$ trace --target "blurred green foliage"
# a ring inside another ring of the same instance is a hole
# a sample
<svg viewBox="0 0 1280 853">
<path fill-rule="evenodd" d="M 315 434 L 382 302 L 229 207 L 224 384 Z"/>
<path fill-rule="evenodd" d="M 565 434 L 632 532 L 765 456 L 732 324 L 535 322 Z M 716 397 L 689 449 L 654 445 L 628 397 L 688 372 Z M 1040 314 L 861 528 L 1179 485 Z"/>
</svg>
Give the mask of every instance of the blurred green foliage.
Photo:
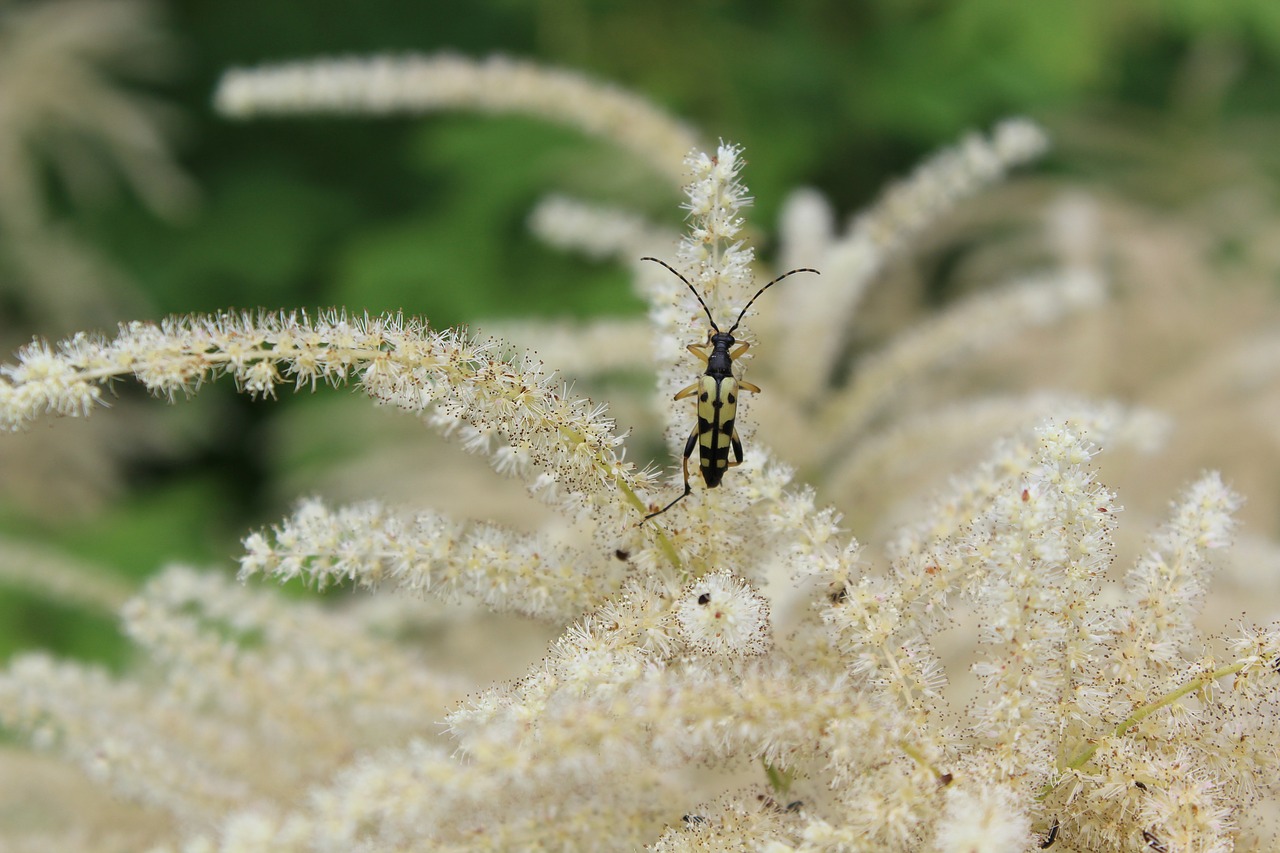
<svg viewBox="0 0 1280 853">
<path fill-rule="evenodd" d="M 1029 113 L 1048 120 L 1101 106 L 1128 106 L 1137 114 L 1175 110 L 1181 74 L 1201 42 L 1230 42 L 1242 69 L 1220 109 L 1275 110 L 1274 68 L 1280 53 L 1280 8 L 1266 0 L 1239 3 L 970 0 L 963 2 L 659 2 L 647 4 L 490 0 L 461 7 L 382 0 L 359 5 L 322 0 L 304 5 L 186 2 L 169 6 L 169 22 L 184 46 L 184 74 L 165 95 L 181 104 L 189 122 L 184 159 L 206 194 L 200 212 L 179 228 L 157 222 L 129 205 L 94 213 L 93 233 L 116 253 L 150 294 L 157 314 L 226 307 L 343 305 L 357 310 L 402 308 L 446 326 L 483 316 L 634 311 L 636 305 L 615 276 L 541 252 L 524 232 L 524 216 L 542 192 L 562 190 L 620 201 L 673 221 L 677 195 L 615 170 L 620 160 L 598 143 L 534 121 L 437 114 L 415 119 L 291 119 L 227 122 L 211 114 L 208 97 L 224 68 L 307 57 L 378 52 L 457 50 L 474 55 L 502 52 L 573 68 L 642 92 L 705 131 L 747 145 L 760 225 L 767 225 L 786 190 L 805 183 L 820 186 L 842 211 L 854 211 L 928 150 L 1011 113 Z M 581 277 L 568 300 L 564 278 L 572 272 Z"/>
<path fill-rule="evenodd" d="M 575 69 L 646 95 L 706 133 L 745 144 L 758 226 L 767 231 L 787 190 L 804 184 L 820 187 L 843 214 L 856 210 L 928 151 L 1008 114 L 1029 114 L 1054 127 L 1098 115 L 1143 134 L 1173 126 L 1211 135 L 1235 121 L 1271 120 L 1280 106 L 1280 5 L 1273 0 L 1139 0 L 1122 4 L 1106 0 L 869 0 L 865 2 L 688 0 L 625 4 L 593 0 L 481 0 L 463 5 L 410 0 L 316 0 L 299 4 L 180 0 L 162 8 L 180 47 L 181 74 L 155 95 L 179 107 L 185 120 L 180 157 L 203 192 L 199 210 L 181 223 L 159 222 L 131 198 L 71 212 L 78 228 L 129 272 L 150 303 L 150 316 L 227 308 L 344 306 L 356 312 L 402 310 L 448 325 L 489 317 L 615 314 L 639 311 L 621 270 L 559 255 L 528 237 L 524 218 L 541 194 L 554 190 L 628 205 L 675 224 L 679 194 L 604 144 L 531 120 L 444 114 L 416 118 L 226 121 L 212 114 L 209 95 L 227 67 L 342 54 L 454 50 L 477 57 L 500 52 Z M 40 534 L 130 572 L 148 572 L 164 559 L 230 557 L 237 533 L 272 516 L 258 498 L 272 472 L 253 446 L 273 408 L 305 401 L 244 406 L 226 401 L 243 420 L 235 429 L 217 430 L 181 464 L 126 472 L 139 493 L 98 520 Z M 1052 167 L 1110 180 L 1134 164 L 1067 147 L 1056 152 Z M 49 640 L 14 615 L 17 599 L 0 601 L 0 653 Z M 128 318 L 102 317 L 103 329 Z"/>
</svg>

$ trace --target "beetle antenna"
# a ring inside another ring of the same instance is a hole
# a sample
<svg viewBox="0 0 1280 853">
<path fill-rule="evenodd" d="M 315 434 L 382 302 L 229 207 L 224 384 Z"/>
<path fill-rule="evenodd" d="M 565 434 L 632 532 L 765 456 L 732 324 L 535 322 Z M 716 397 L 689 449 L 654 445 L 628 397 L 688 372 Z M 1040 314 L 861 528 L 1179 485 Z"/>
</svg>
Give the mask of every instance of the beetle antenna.
<svg viewBox="0 0 1280 853">
<path fill-rule="evenodd" d="M 744 317 L 746 312 L 754 302 L 763 292 L 784 279 L 794 274 L 805 272 L 820 274 L 818 270 L 810 268 L 796 268 L 780 275 L 762 287 L 748 302 L 743 308 L 734 324 L 729 330 L 730 336 L 734 332 Z"/>
<path fill-rule="evenodd" d="M 665 267 L 684 282 L 694 294 L 706 312 L 712 328 L 717 334 L 720 331 L 712 316 L 711 312 L 704 300 L 687 278 L 667 263 L 657 258 L 645 256 L 639 259 L 643 261 L 652 261 Z"/>
</svg>

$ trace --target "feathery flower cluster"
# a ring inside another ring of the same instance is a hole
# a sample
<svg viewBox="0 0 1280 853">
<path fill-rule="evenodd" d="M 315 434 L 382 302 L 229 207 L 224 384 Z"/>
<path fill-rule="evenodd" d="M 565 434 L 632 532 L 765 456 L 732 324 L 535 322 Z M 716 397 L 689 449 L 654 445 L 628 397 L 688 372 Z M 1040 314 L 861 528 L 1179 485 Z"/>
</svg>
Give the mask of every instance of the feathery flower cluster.
<svg viewBox="0 0 1280 853">
<path fill-rule="evenodd" d="M 30 731 L 37 742 L 66 755 L 116 791 L 186 821 L 207 824 L 259 802 L 278 800 L 331 775 L 356 752 L 433 732 L 433 715 L 463 694 L 460 683 L 432 672 L 397 644 L 378 638 L 355 610 L 345 613 L 242 588 L 215 575 L 178 567 L 159 574 L 122 611 L 124 630 L 152 660 L 159 679 L 116 680 L 99 668 L 56 662 L 41 653 L 19 656 L 0 677 L 0 720 L 6 727 Z"/>
<path fill-rule="evenodd" d="M 112 341 L 81 333 L 53 348 L 39 340 L 20 351 L 18 364 L 0 367 L 0 426 L 14 430 L 44 413 L 85 417 L 103 398 L 103 388 L 114 380 L 134 376 L 153 393 L 173 399 L 179 393 L 192 394 L 204 381 L 230 374 L 240 389 L 254 396 L 273 396 L 278 385 L 290 381 L 298 388 L 356 380 L 373 399 L 411 412 L 436 414 L 447 427 L 465 426 L 465 438 L 472 448 L 492 451 L 496 466 L 522 477 L 543 498 L 594 511 L 596 520 L 621 519 L 641 506 L 636 495 L 648 478 L 623 461 L 612 423 L 589 399 L 570 397 L 557 379 L 530 356 L 500 359 L 494 342 L 479 342 L 453 331 L 436 332 L 398 316 L 352 318 L 335 311 L 313 321 L 304 314 L 222 315 L 171 319 L 159 325 L 135 323 L 124 326 Z"/>
<path fill-rule="evenodd" d="M 302 502 L 295 514 L 273 529 L 270 537 L 258 532 L 247 537 L 241 564 L 241 579 L 260 574 L 281 578 L 303 577 L 321 587 L 346 580 L 374 589 L 383 585 L 451 600 L 462 592 L 496 611 L 511 611 L 561 623 L 579 614 L 621 586 L 621 562 L 611 557 L 590 574 L 579 570 L 589 559 L 577 550 L 565 548 L 542 536 L 520 535 L 491 524 L 465 524 L 429 510 L 408 517 L 372 502 L 330 510 L 315 499 Z"/>
<path fill-rule="evenodd" d="M 942 150 L 884 193 L 870 209 L 852 220 L 843 234 L 837 235 L 832 213 L 822 198 L 810 192 L 797 194 L 786 207 L 779 227 L 784 240 L 783 255 L 788 265 L 815 266 L 824 272 L 821 280 L 779 294 L 778 317 L 787 317 L 787 327 L 797 330 L 792 340 L 803 343 L 811 361 L 821 366 L 834 365 L 848 342 L 848 334 L 819 334 L 832 327 L 832 317 L 840 321 L 836 328 L 849 328 L 872 285 L 889 260 L 909 241 L 974 195 L 998 181 L 1012 169 L 1040 157 L 1048 147 L 1048 139 L 1039 127 L 1026 119 L 1009 119 L 997 125 L 988 137 L 969 134 L 957 146 Z M 830 373 L 815 369 L 797 378 L 796 396 L 806 404 L 814 404 L 826 389 L 820 384 Z M 911 377 L 903 375 L 900 381 L 909 382 Z"/>
<path fill-rule="evenodd" d="M 903 376 L 919 375 L 968 351 L 988 346 L 1006 334 L 1055 323 L 1066 314 L 1098 306 L 1104 298 L 1103 285 L 1090 271 L 1065 271 L 1022 281 L 994 292 L 973 297 L 954 310 L 903 333 L 879 351 L 865 358 L 849 388 L 836 396 L 823 410 L 823 430 L 832 436 L 827 452 L 834 455 L 844 452 L 903 389 Z"/>
<path fill-rule="evenodd" d="M 64 0 L 58 3 L 31 4 L 8 9 L 0 23 L 0 100 L 4 105 L 5 121 L 0 149 L 0 219 L 15 244 L 38 237 L 43 249 L 55 238 L 45 232 L 56 218 L 43 185 L 51 173 L 76 202 L 92 199 L 104 190 L 103 167 L 126 184 L 157 214 L 173 216 L 189 209 L 195 190 L 173 159 L 164 121 L 158 118 L 155 102 L 121 85 L 124 79 L 145 79 L 156 83 L 178 49 L 162 29 L 153 8 L 134 0 L 104 3 L 87 0 Z M 76 134 L 86 146 L 81 156 L 93 156 L 95 169 L 85 169 L 82 159 L 47 155 L 67 133 Z"/>
<path fill-rule="evenodd" d="M 560 195 L 546 197 L 529 215 L 529 229 L 547 244 L 565 250 L 573 250 L 596 260 L 614 259 L 626 262 L 634 262 L 645 255 L 662 251 L 679 240 L 679 235 L 656 226 L 637 213 L 585 203 Z"/>
<path fill-rule="evenodd" d="M 1037 125 L 1024 119 L 1011 119 L 996 125 L 989 140 L 977 135 L 966 136 L 955 148 L 947 150 L 918 167 L 908 179 L 890 188 L 881 201 L 872 211 L 855 221 L 852 232 L 886 250 L 891 250 L 912 237 L 936 217 L 937 212 L 951 209 L 960 201 L 1001 177 L 1010 167 L 1040 157 L 1048 148 L 1048 139 Z"/>
<path fill-rule="evenodd" d="M 652 478 L 622 461 L 621 441 L 600 406 L 569 395 L 533 356 L 499 357 L 504 348 L 394 317 L 354 319 L 333 315 L 215 316 L 125 327 L 113 341 L 79 335 L 55 348 L 36 342 L 0 371 L 0 423 L 13 430 L 46 413 L 87 415 L 110 382 L 131 376 L 169 399 L 225 374 L 252 395 L 356 380 L 371 398 L 421 415 L 526 484 L 561 516 L 544 530 L 522 532 L 374 503 L 332 508 L 312 499 L 270 531 L 247 538 L 242 577 L 303 578 L 320 587 L 347 580 L 383 595 L 409 592 L 531 616 L 559 635 L 517 681 L 461 685 L 432 671 L 394 637 L 376 597 L 333 609 L 292 602 L 179 568 L 161 574 L 123 608 L 124 629 L 153 662 L 152 672 L 115 678 L 89 668 L 26 655 L 0 676 L 0 721 L 78 762 L 123 795 L 172 817 L 167 849 L 190 851 L 620 849 L 818 851 L 1026 851 L 1054 842 L 1066 849 L 1263 850 L 1258 818 L 1280 786 L 1280 625 L 1242 629 L 1233 641 L 1202 637 L 1194 624 L 1217 555 L 1229 544 L 1240 499 L 1212 472 L 1190 486 L 1121 584 L 1109 581 L 1121 509 L 1093 466 L 1099 444 L 1147 443 L 1158 429 L 1150 413 L 1052 395 L 973 402 L 950 422 L 998 421 L 1006 435 L 985 458 L 900 522 L 884 547 L 850 537 L 841 518 L 759 441 L 718 490 L 703 490 L 660 519 L 638 526 L 654 495 Z M 808 384 L 783 401 L 815 415 L 802 461 L 838 469 L 854 440 L 874 459 L 909 454 L 921 428 L 887 403 L 896 386 L 984 342 L 1094 305 L 1101 291 L 1091 270 L 1077 265 L 1043 283 L 954 307 L 905 344 L 891 344 L 840 392 Z M 936 215 L 1042 146 L 1039 131 L 1017 122 L 931 162 L 838 241 L 829 227 L 794 235 L 822 257 L 797 259 L 859 292 L 873 267 Z M 714 155 L 690 154 L 689 229 L 674 257 L 719 318 L 740 305 L 755 280 L 752 251 L 742 240 L 741 149 L 723 143 Z M 706 319 L 684 284 L 656 266 L 639 277 L 658 348 L 660 394 L 688 381 L 688 369 L 670 364 Z M 359 91 L 319 86 L 342 103 L 406 105 L 420 84 L 354 64 Z M 269 74 L 243 84 L 229 78 L 221 97 L 246 109 L 273 105 L 254 90 Z M 520 108 L 488 83 L 450 97 L 478 108 Z M 280 79 L 279 108 L 302 107 L 311 71 Z M 632 221 L 593 245 L 621 252 L 648 229 Z M 845 315 L 830 311 L 790 335 L 834 334 Z M 557 82 L 533 74 L 525 103 L 554 98 Z M 689 410 L 662 401 L 671 432 L 687 430 Z M 444 632 L 421 600 L 399 616 Z M 836 357 L 815 345 L 806 366 L 819 375 Z M 980 692 L 969 704 L 958 692 L 967 663 Z M 880 468 L 864 461 L 842 476 L 867 484 Z M 499 635 L 491 641 L 507 659 L 520 651 Z"/>
<path fill-rule="evenodd" d="M 575 72 L 549 68 L 497 55 L 480 61 L 448 54 L 432 56 L 407 55 L 313 61 L 226 71 L 215 95 L 215 106 L 226 116 L 240 118 L 286 113 L 401 114 L 462 107 L 490 112 L 527 114 L 556 121 L 609 140 L 651 164 L 660 173 L 678 180 L 681 158 L 700 142 L 692 130 L 649 102 L 625 90 L 591 80 Z"/>
<path fill-rule="evenodd" d="M 696 287 L 713 316 L 729 323 L 750 295 L 754 250 L 738 237 L 743 225 L 742 211 L 753 202 L 738 176 L 744 164 L 739 147 L 721 142 L 714 157 L 694 150 L 684 159 L 689 175 L 685 208 L 689 215 L 689 232 L 681 238 L 674 265 Z M 679 278 L 665 274 L 658 277 L 648 289 L 655 356 L 670 365 L 659 377 L 659 394 L 666 398 L 688 382 L 688 364 L 670 361 L 671 354 L 683 352 L 685 343 L 704 343 L 709 330 L 702 307 Z M 668 443 L 678 446 L 687 430 L 682 419 L 668 422 Z M 748 437 L 751 430 L 740 425 L 739 429 Z"/>
</svg>

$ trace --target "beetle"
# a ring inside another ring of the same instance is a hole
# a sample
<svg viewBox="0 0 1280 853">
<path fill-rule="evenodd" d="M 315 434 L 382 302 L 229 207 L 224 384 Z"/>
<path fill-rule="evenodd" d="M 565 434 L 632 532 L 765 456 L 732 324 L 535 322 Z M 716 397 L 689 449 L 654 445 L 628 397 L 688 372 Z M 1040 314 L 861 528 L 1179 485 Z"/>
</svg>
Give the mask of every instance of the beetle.
<svg viewBox="0 0 1280 853">
<path fill-rule="evenodd" d="M 727 469 L 743 463 L 744 451 L 735 427 L 738 398 L 741 391 L 760 393 L 760 387 L 733 376 L 732 362 L 748 350 L 749 343 L 736 341 L 733 335 L 749 308 L 760 295 L 774 285 L 793 274 L 804 272 L 820 274 L 817 270 L 809 268 L 794 269 L 780 275 L 762 287 L 745 305 L 728 331 L 721 331 L 705 301 L 690 281 L 670 265 L 660 259 L 645 256 L 640 260 L 657 262 L 678 277 L 691 290 L 706 313 L 711 326 L 706 343 L 688 345 L 687 349 L 706 364 L 706 370 L 698 380 L 682 389 L 673 397 L 676 401 L 697 395 L 697 422 L 685 445 L 682 464 L 684 485 L 683 493 L 661 509 L 645 516 L 641 523 L 664 513 L 691 493 L 689 463 L 695 444 L 699 449 L 699 468 L 707 488 L 718 488 Z M 728 460 L 731 448 L 735 461 Z"/>
<path fill-rule="evenodd" d="M 1039 845 L 1040 849 L 1047 849 L 1054 845 L 1058 836 L 1060 825 L 1058 818 L 1055 816 L 1046 836 Z"/>
</svg>

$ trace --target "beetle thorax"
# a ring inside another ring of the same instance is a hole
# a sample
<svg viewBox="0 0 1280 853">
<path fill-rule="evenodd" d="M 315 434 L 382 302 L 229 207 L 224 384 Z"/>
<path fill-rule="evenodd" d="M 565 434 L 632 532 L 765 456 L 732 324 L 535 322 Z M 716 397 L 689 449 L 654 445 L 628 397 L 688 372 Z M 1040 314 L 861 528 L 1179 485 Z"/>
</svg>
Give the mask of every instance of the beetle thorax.
<svg viewBox="0 0 1280 853">
<path fill-rule="evenodd" d="M 716 332 L 710 336 L 710 342 L 715 349 L 730 349 L 735 343 L 735 339 L 732 334 L 724 332 Z"/>
</svg>

